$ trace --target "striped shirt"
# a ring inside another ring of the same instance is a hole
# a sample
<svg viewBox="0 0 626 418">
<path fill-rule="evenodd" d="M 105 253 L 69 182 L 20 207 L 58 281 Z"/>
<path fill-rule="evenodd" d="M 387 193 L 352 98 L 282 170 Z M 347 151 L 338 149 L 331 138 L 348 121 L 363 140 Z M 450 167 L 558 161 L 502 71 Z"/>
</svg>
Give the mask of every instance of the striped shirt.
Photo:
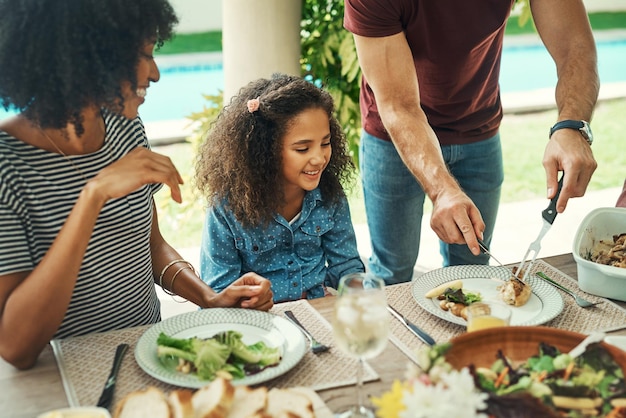
<svg viewBox="0 0 626 418">
<path fill-rule="evenodd" d="M 45 255 L 66 220 L 86 182 L 79 170 L 90 180 L 101 170 L 137 147 L 149 147 L 143 125 L 139 118 L 132 120 L 102 110 L 107 132 L 102 149 L 90 154 L 68 156 L 76 168 L 62 155 L 44 150 L 25 143 L 0 130 L 0 246 L 0 275 L 33 270 Z M 155 184 L 144 186 L 122 198 L 110 200 L 101 210 L 87 248 L 69 306 L 55 339 L 153 323 L 160 321 L 160 304 L 155 291 L 151 262 L 150 241 L 153 195 L 162 185 Z"/>
</svg>

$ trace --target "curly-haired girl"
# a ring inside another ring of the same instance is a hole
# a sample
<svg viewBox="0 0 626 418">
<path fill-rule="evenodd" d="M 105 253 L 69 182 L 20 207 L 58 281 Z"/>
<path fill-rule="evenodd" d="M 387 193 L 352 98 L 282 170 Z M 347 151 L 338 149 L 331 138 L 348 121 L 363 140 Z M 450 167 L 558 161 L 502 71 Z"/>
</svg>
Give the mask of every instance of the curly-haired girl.
<svg viewBox="0 0 626 418">
<path fill-rule="evenodd" d="M 210 289 L 160 234 L 152 195 L 165 183 L 171 190 L 172 198 L 180 203 L 182 178 L 168 157 L 151 152 L 138 111 L 151 84 L 160 78 L 152 50 L 170 38 L 177 17 L 167 0 L 0 0 L 0 105 L 18 110 L 20 114 L 0 121 L 0 319 L 0 356 L 17 368 L 30 368 L 51 339 L 154 323 L 160 320 L 160 305 L 155 289 L 155 282 L 167 292 L 182 295 L 202 307 L 237 306 L 268 309 L 273 305 L 269 281 L 251 274 L 219 294 Z"/>
<path fill-rule="evenodd" d="M 270 79 L 259 79 L 245 86 L 219 114 L 201 148 L 197 164 L 196 182 L 199 188 L 208 198 L 209 205 L 206 216 L 200 260 L 202 278 L 215 289 L 223 288 L 247 272 L 255 272 L 271 281 L 275 302 L 325 296 L 325 285 L 335 287 L 340 277 L 348 273 L 365 271 L 359 256 L 347 201 L 342 185 L 351 178 L 354 168 L 341 127 L 333 115 L 334 105 L 330 94 L 299 77 L 276 74 Z"/>
</svg>

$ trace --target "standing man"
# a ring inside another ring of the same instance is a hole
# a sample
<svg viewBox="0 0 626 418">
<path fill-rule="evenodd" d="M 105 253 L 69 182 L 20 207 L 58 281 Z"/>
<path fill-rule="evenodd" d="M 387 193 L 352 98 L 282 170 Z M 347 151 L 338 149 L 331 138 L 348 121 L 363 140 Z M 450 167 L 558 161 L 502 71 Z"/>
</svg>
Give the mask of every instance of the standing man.
<svg viewBox="0 0 626 418">
<path fill-rule="evenodd" d="M 363 77 L 360 100 L 363 129 L 360 146 L 360 161 L 366 209 L 372 245 L 370 270 L 390 284 L 411 280 L 419 248 L 424 199 L 426 194 L 433 203 L 431 226 L 440 239 L 444 265 L 488 264 L 488 257 L 480 254 L 477 237 L 490 244 L 498 208 L 503 172 L 499 127 L 502 116 L 498 79 L 505 26 L 514 1 L 486 0 L 475 2 L 448 0 L 345 0 L 344 26 L 353 33 Z M 557 212 L 563 212 L 569 198 L 583 196 L 596 165 L 590 146 L 592 139 L 589 123 L 599 90 L 595 45 L 583 0 L 529 0 L 535 25 L 543 42 L 556 63 L 558 78 L 556 93 L 558 116 L 545 149 L 543 161 L 547 179 L 547 198 L 556 194 L 559 170 L 565 173 L 562 191 L 557 203 Z"/>
</svg>

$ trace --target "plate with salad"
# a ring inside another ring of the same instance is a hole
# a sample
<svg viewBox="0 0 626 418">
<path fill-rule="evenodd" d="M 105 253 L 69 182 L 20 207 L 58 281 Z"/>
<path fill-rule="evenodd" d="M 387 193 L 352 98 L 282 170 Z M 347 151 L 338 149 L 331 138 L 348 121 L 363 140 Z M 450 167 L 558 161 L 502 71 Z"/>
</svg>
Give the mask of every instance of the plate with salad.
<svg viewBox="0 0 626 418">
<path fill-rule="evenodd" d="M 465 319 L 441 308 L 438 298 L 431 298 L 426 296 L 431 290 L 449 282 L 461 281 L 463 293 L 471 295 L 471 301 L 501 301 L 498 288 L 512 275 L 510 270 L 497 266 L 473 265 L 462 265 L 446 267 L 430 271 L 414 279 L 412 285 L 412 295 L 416 302 L 423 308 L 432 314 L 440 318 L 459 325 L 466 325 Z M 556 289 L 549 284 L 531 275 L 527 280 L 532 289 L 532 293 L 527 302 L 521 306 L 511 306 L 512 314 L 510 324 L 530 326 L 543 324 L 553 319 L 562 312 L 564 305 L 563 299 Z"/>
<path fill-rule="evenodd" d="M 284 318 L 265 312 L 247 309 L 229 308 L 215 308 L 191 312 L 171 317 L 151 326 L 139 339 L 135 349 L 135 357 L 138 364 L 147 374 L 163 382 L 183 387 L 194 388 L 204 387 L 216 376 L 230 375 L 234 385 L 254 385 L 276 378 L 293 368 L 304 356 L 308 347 L 304 336 L 297 327 Z"/>
</svg>

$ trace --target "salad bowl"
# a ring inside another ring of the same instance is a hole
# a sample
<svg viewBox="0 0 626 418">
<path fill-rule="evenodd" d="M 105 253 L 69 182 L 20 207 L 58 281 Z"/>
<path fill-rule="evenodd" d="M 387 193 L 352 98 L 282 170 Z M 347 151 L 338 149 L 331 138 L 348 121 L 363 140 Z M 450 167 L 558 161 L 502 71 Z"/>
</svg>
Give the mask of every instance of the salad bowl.
<svg viewBox="0 0 626 418">
<path fill-rule="evenodd" d="M 487 413 L 497 417 L 575 417 L 588 416 L 617 417 L 626 412 L 626 385 L 623 378 L 626 367 L 626 352 L 606 342 L 578 346 L 588 336 L 578 333 L 546 327 L 499 327 L 466 333 L 452 340 L 448 350 L 444 355 L 446 360 L 453 368 L 475 370 L 474 383 L 489 393 Z M 555 347 L 558 351 L 554 351 L 547 346 Z"/>
<path fill-rule="evenodd" d="M 451 340 L 451 348 L 445 353 L 446 361 L 457 369 L 473 364 L 477 367 L 490 367 L 496 359 L 496 354 L 499 349 L 513 362 L 523 362 L 530 357 L 537 354 L 539 343 L 543 342 L 556 347 L 562 352 L 568 352 L 584 339 L 586 335 L 570 331 L 540 326 L 515 326 L 494 328 L 465 333 Z M 626 353 L 615 346 L 601 341 L 600 344 L 608 351 L 619 366 L 626 372 Z"/>
</svg>

